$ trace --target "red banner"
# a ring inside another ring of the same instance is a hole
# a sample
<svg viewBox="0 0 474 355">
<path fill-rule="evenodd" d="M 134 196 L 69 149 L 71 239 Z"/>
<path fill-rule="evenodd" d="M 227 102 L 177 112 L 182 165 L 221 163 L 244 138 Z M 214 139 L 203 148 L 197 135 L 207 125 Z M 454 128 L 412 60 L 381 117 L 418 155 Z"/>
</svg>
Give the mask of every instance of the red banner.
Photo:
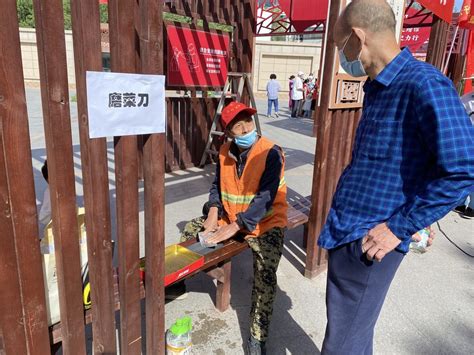
<svg viewBox="0 0 474 355">
<path fill-rule="evenodd" d="M 474 0 L 464 0 L 459 16 L 459 26 L 463 28 L 469 29 L 474 32 L 474 11 L 473 7 L 474 3 Z"/>
<path fill-rule="evenodd" d="M 224 86 L 227 75 L 227 71 L 229 60 L 229 54 L 230 40 L 228 35 L 223 35 L 207 32 L 172 26 L 167 26 L 168 49 L 167 64 L 167 84 L 170 86 L 189 86 L 212 87 L 220 87 Z"/>
<path fill-rule="evenodd" d="M 474 30 L 471 30 L 469 40 L 467 52 L 466 67 L 466 72 L 465 77 L 468 78 L 474 78 Z M 474 79 L 470 79 L 465 81 L 465 93 L 472 91 L 474 87 L 473 83 Z"/>
<path fill-rule="evenodd" d="M 432 16 L 427 16 L 419 15 L 419 10 L 411 7 L 406 10 L 403 22 L 404 26 L 410 26 L 407 28 L 403 28 L 401 37 L 400 46 L 401 48 L 408 47 L 412 53 L 416 54 L 418 51 L 426 53 L 426 48 L 428 43 L 431 30 L 431 26 L 421 26 L 425 24 L 430 24 L 432 20 Z M 414 25 L 418 25 L 421 27 L 410 27 Z"/>
<path fill-rule="evenodd" d="M 402 30 L 401 41 L 401 48 L 408 47 L 412 53 L 416 53 L 422 46 L 427 44 L 429 40 L 431 28 L 429 27 L 415 27 L 413 28 L 405 28 Z"/>
<path fill-rule="evenodd" d="M 453 8 L 454 4 L 454 0 L 417 0 L 417 2 L 424 6 L 427 9 L 433 12 L 437 16 L 447 22 L 451 23 Z"/>
</svg>

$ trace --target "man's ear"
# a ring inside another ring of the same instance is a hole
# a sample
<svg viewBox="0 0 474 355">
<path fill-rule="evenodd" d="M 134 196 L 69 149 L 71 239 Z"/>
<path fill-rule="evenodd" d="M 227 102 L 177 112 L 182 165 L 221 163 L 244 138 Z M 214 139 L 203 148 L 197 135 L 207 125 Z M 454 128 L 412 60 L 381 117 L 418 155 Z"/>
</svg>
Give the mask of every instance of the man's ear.
<svg viewBox="0 0 474 355">
<path fill-rule="evenodd" d="M 361 47 L 365 44 L 366 40 L 366 35 L 365 31 L 360 28 L 354 27 L 352 29 L 354 33 L 354 35 L 358 37 L 361 44 Z"/>
</svg>

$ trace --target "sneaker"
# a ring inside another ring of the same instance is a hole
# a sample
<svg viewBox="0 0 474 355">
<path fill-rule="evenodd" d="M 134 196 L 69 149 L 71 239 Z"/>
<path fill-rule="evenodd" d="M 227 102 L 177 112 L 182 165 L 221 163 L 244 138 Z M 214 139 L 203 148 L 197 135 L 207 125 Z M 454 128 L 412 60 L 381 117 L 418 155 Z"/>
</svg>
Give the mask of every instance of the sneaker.
<svg viewBox="0 0 474 355">
<path fill-rule="evenodd" d="M 279 117 L 279 113 L 277 111 L 275 114 L 276 119 L 277 118 Z"/>
<path fill-rule="evenodd" d="M 462 205 L 455 207 L 454 211 L 462 214 L 465 212 L 466 208 L 466 206 L 465 205 Z"/>
<path fill-rule="evenodd" d="M 184 282 L 185 281 L 181 281 L 177 283 L 172 285 L 165 288 L 165 300 L 182 300 L 187 298 L 188 294 L 186 291 L 186 286 Z"/>
<path fill-rule="evenodd" d="M 461 214 L 461 217 L 466 218 L 468 218 L 469 219 L 474 217 L 474 209 L 470 208 L 471 207 L 466 207 L 464 213 Z"/>
<path fill-rule="evenodd" d="M 251 336 L 248 341 L 248 345 L 247 349 L 248 351 L 248 355 L 266 355 L 266 353 L 265 342 L 262 342 L 257 340 Z"/>
</svg>

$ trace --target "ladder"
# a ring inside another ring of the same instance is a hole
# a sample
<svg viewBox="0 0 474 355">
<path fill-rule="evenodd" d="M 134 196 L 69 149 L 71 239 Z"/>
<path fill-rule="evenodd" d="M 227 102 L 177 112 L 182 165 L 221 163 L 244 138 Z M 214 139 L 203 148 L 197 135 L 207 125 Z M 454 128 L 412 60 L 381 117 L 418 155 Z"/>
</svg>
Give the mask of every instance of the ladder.
<svg viewBox="0 0 474 355">
<path fill-rule="evenodd" d="M 206 144 L 199 166 L 202 167 L 205 165 L 207 160 L 210 155 L 218 155 L 218 151 L 211 149 L 212 142 L 215 136 L 223 137 L 224 132 L 216 130 L 218 121 L 219 121 L 226 98 L 231 98 L 237 102 L 241 102 L 243 91 L 246 89 L 250 99 L 250 107 L 257 109 L 250 79 L 250 73 L 245 73 L 229 72 L 221 96 L 217 109 L 215 113 Z M 258 113 L 254 113 L 253 117 L 258 135 L 261 135 L 261 129 L 258 117 Z"/>
</svg>

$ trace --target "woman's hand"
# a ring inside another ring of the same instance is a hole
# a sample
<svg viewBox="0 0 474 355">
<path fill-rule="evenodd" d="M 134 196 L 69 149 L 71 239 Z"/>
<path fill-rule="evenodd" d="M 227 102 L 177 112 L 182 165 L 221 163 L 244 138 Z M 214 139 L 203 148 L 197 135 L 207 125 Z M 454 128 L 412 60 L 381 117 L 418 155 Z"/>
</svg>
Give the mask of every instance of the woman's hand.
<svg viewBox="0 0 474 355">
<path fill-rule="evenodd" d="M 231 224 L 220 227 L 213 235 L 213 236 L 206 240 L 206 242 L 210 243 L 214 243 L 216 244 L 224 241 L 232 237 L 238 232 L 240 231 L 240 228 L 236 222 L 231 223 Z"/>
<path fill-rule="evenodd" d="M 210 232 L 213 232 L 218 229 L 218 208 L 216 207 L 211 207 L 209 211 L 208 216 L 203 225 L 204 229 L 204 233 L 206 234 Z"/>
</svg>

